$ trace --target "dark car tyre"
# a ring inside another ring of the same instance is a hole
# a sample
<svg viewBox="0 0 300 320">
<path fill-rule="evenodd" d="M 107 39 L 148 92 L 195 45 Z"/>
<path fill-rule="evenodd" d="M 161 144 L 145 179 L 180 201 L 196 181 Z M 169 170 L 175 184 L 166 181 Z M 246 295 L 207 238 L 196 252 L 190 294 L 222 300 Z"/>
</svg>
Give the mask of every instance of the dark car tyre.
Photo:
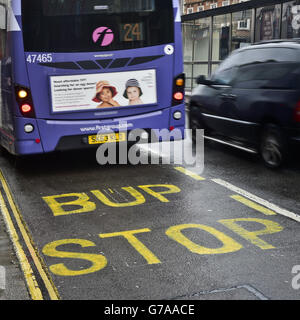
<svg viewBox="0 0 300 320">
<path fill-rule="evenodd" d="M 286 159 L 286 149 L 285 140 L 279 128 L 275 125 L 266 125 L 263 131 L 261 142 L 260 151 L 261 156 L 264 163 L 267 167 L 274 169 L 279 168 L 283 164 Z"/>
<path fill-rule="evenodd" d="M 190 112 L 189 119 L 189 127 L 192 131 L 192 140 L 194 144 L 196 141 L 196 130 L 199 129 L 205 129 L 205 126 L 203 122 L 197 115 L 192 115 L 194 114 Z M 204 131 L 207 132 L 207 130 Z"/>
</svg>

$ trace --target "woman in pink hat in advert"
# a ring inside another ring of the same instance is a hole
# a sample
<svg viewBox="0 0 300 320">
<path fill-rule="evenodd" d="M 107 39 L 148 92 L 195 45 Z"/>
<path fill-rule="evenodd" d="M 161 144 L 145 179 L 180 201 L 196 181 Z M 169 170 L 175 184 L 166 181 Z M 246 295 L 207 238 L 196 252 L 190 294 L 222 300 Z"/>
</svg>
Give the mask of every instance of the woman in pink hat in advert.
<svg viewBox="0 0 300 320">
<path fill-rule="evenodd" d="M 117 93 L 117 91 L 115 87 L 110 85 L 109 82 L 104 80 L 105 81 L 99 81 L 96 85 L 96 93 L 93 99 L 91 99 L 95 102 L 101 102 L 97 107 L 97 108 L 108 107 L 117 107 L 121 105 L 115 100 L 113 98 Z"/>
</svg>

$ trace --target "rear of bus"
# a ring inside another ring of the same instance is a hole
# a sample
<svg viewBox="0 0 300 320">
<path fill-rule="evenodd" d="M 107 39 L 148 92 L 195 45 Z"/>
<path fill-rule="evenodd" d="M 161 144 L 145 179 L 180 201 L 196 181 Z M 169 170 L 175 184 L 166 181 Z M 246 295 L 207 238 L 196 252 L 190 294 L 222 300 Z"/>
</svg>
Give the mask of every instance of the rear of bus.
<svg viewBox="0 0 300 320">
<path fill-rule="evenodd" d="M 12 53 L 14 120 L 14 153 L 22 155 L 74 149 L 89 148 L 101 142 L 95 138 L 97 134 L 102 133 L 102 140 L 107 141 L 106 131 L 127 132 L 136 129 L 166 129 L 170 131 L 177 129 L 184 130 L 184 110 L 182 56 L 180 16 L 178 1 L 172 0 L 24 0 L 12 0 L 12 9 L 19 31 L 12 31 Z M 139 95 L 132 99 L 132 92 Z"/>
</svg>

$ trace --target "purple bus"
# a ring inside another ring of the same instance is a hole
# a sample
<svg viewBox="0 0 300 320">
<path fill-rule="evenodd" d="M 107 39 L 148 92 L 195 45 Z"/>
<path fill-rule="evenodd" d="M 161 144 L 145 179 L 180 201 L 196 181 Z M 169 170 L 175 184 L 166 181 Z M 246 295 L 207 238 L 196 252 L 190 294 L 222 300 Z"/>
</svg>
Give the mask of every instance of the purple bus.
<svg viewBox="0 0 300 320">
<path fill-rule="evenodd" d="M 65 150 L 89 148 L 104 142 L 119 142 L 127 139 L 127 133 L 134 129 L 157 130 L 166 129 L 170 131 L 176 128 L 184 132 L 185 119 L 184 106 L 184 83 L 180 13 L 179 0 L 0 0 L 0 66 L 1 70 L 0 93 L 0 128 L 1 146 L 14 155 L 46 153 L 58 150 Z M 109 130 L 117 133 L 109 137 Z"/>
</svg>

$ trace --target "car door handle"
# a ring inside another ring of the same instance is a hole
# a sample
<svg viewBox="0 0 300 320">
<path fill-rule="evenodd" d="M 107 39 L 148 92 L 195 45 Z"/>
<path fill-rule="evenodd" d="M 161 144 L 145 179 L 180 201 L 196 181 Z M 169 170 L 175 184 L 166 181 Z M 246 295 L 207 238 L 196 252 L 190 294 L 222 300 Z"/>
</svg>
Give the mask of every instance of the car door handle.
<svg viewBox="0 0 300 320">
<path fill-rule="evenodd" d="M 220 97 L 223 99 L 234 100 L 238 97 L 237 96 L 233 94 L 229 94 L 223 93 L 221 95 L 220 93 Z"/>
<path fill-rule="evenodd" d="M 227 99 L 229 95 L 224 93 L 223 93 L 219 95 L 221 96 L 220 97 L 223 99 Z"/>
<path fill-rule="evenodd" d="M 229 94 L 228 93 L 227 98 L 232 100 L 236 100 L 237 96 L 233 94 Z"/>
</svg>

